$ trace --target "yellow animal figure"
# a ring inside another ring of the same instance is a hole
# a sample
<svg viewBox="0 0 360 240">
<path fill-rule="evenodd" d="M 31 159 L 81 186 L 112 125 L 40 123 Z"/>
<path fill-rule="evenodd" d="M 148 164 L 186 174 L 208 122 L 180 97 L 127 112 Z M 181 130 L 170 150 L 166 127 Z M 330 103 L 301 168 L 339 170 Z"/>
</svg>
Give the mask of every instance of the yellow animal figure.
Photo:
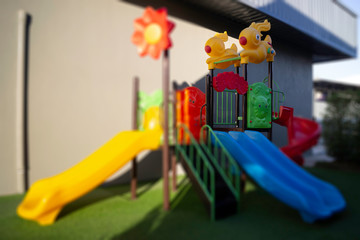
<svg viewBox="0 0 360 240">
<path fill-rule="evenodd" d="M 239 41 L 244 50 L 240 53 L 241 59 L 241 63 L 249 63 L 249 62 L 258 64 L 265 60 L 265 59 L 269 62 L 274 61 L 274 57 L 276 53 L 272 46 L 272 42 L 271 38 L 268 34 L 262 42 L 261 38 L 262 36 L 261 31 L 269 31 L 271 27 L 270 23 L 266 20 L 262 23 L 257 23 L 253 22 L 250 26 L 242 31 L 239 36 Z"/>
<path fill-rule="evenodd" d="M 226 31 L 223 33 L 219 33 L 215 34 L 212 38 L 208 39 L 206 43 L 205 44 L 205 52 L 210 56 L 206 61 L 209 70 L 212 69 L 216 68 L 220 69 L 224 69 L 228 67 L 233 64 L 237 66 L 241 65 L 239 60 L 230 61 L 216 64 L 214 63 L 216 62 L 232 58 L 238 57 L 236 44 L 232 44 L 231 48 L 225 48 L 225 46 L 224 42 L 228 41 L 228 36 Z"/>
</svg>

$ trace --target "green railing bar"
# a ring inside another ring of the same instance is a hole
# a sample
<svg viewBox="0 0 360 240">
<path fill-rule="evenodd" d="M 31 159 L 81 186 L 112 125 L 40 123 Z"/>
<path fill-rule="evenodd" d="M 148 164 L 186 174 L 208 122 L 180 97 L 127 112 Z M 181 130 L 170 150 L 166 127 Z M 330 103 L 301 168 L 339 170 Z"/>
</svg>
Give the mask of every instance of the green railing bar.
<svg viewBox="0 0 360 240">
<path fill-rule="evenodd" d="M 240 60 L 242 58 L 240 57 L 234 57 L 236 58 L 231 58 L 219 61 L 215 62 L 213 63 L 216 64 L 227 62 L 236 60 Z"/>
<path fill-rule="evenodd" d="M 189 167 L 194 174 L 200 186 L 203 190 L 206 197 L 209 201 L 211 205 L 211 213 L 210 213 L 212 221 L 213 220 L 215 220 L 215 196 L 212 192 L 207 189 L 206 184 L 202 180 L 199 175 L 194 168 L 191 163 L 191 159 L 187 156 L 185 151 L 180 147 L 176 147 L 176 150 L 180 152 L 185 161 L 188 163 Z M 211 176 L 210 179 L 210 186 L 212 186 L 215 190 L 215 181 L 214 176 Z M 213 175 L 213 168 L 212 171 L 209 171 L 210 175 Z"/>
<path fill-rule="evenodd" d="M 279 118 L 280 108 L 281 102 L 282 104 L 285 100 L 285 96 L 284 92 L 275 90 L 273 90 L 274 103 L 273 104 L 274 108 L 273 109 L 274 113 L 277 112 L 278 114 L 276 118 L 274 114 L 273 120 L 274 119 L 275 120 Z M 280 100 L 280 96 L 281 94 L 282 98 Z"/>
<path fill-rule="evenodd" d="M 222 109 L 221 114 L 221 123 L 225 122 L 224 121 L 224 93 L 223 91 L 221 97 L 222 102 L 221 106 L 222 104 L 222 108 L 221 111 Z"/>
<path fill-rule="evenodd" d="M 201 128 L 200 135 L 200 143 L 203 147 L 210 157 L 210 159 L 224 180 L 235 197 L 239 201 L 240 199 L 240 175 L 241 171 L 239 166 L 226 149 L 221 142 L 217 137 L 209 125 L 205 125 Z M 214 154 L 212 155 L 210 150 L 212 145 L 211 140 L 212 138 L 214 141 Z M 222 153 L 220 157 L 220 166 L 217 160 L 219 158 L 218 153 L 218 148 L 222 149 Z M 207 136 L 207 142 L 204 135 L 205 129 L 209 130 Z M 228 159 L 228 165 L 226 164 L 225 159 Z M 231 173 L 232 169 L 236 173 L 234 174 Z"/>
<path fill-rule="evenodd" d="M 285 95 L 284 92 L 276 90 L 273 90 L 273 109 L 274 114 L 276 112 L 278 113 L 278 117 L 275 117 L 275 114 L 274 117 L 271 119 L 275 120 L 279 118 L 279 110 L 281 103 L 283 103 L 285 99 Z M 279 86 L 275 80 L 273 80 L 273 84 L 274 82 L 278 90 L 279 88 L 280 90 Z M 268 77 L 265 77 L 263 81 L 263 83 L 269 82 L 268 81 Z M 280 101 L 280 94 L 282 95 L 282 99 Z"/>
<path fill-rule="evenodd" d="M 229 93 L 226 92 L 225 96 L 226 94 L 226 110 L 227 110 L 228 105 L 228 101 Z M 226 122 L 229 123 L 228 119 L 229 113 L 228 115 L 228 111 L 226 111 L 226 117 Z"/>
<path fill-rule="evenodd" d="M 219 93 L 216 93 L 217 97 L 217 106 L 216 119 L 216 123 L 218 123 L 219 119 L 219 114 L 218 116 L 219 112 Z"/>
<path fill-rule="evenodd" d="M 233 106 L 232 108 L 233 102 L 233 95 L 229 95 L 231 96 L 230 106 L 230 110 L 231 122 L 233 123 L 234 122 L 233 119 L 233 110 L 232 112 Z"/>
<path fill-rule="evenodd" d="M 194 174 L 203 190 L 204 190 L 204 192 L 209 201 L 212 202 L 213 198 L 212 197 L 212 193 L 207 189 L 206 185 L 204 185 L 202 180 L 194 167 L 191 163 L 191 160 L 184 150 L 178 145 L 176 148 L 182 155 L 185 160 L 189 163 L 189 166 L 194 173 Z M 210 170 L 209 172 L 211 172 Z"/>
<path fill-rule="evenodd" d="M 236 90 L 227 90 L 227 89 L 222 92 L 221 93 L 221 97 L 219 97 L 220 92 L 216 92 L 216 103 L 217 107 L 216 108 L 215 119 L 214 124 L 221 125 L 234 125 L 237 123 L 233 120 L 237 118 L 233 116 L 233 100 L 235 99 L 234 92 L 236 95 Z M 241 119 L 243 118 L 239 119 L 237 120 L 243 120 Z M 229 100 L 230 102 L 230 107 L 229 104 Z M 218 99 L 221 98 L 220 100 Z"/>
<path fill-rule="evenodd" d="M 196 156 L 196 168 L 199 173 L 201 171 L 200 166 L 200 159 L 198 153 Z"/>
<path fill-rule="evenodd" d="M 202 179 L 200 176 L 200 171 L 196 170 L 191 159 L 192 155 L 189 157 L 183 147 L 179 143 L 177 138 L 176 140 L 175 149 L 177 158 L 179 158 L 179 154 L 181 154 L 196 178 L 200 186 L 203 190 L 206 196 L 210 203 L 211 207 L 210 214 L 212 220 L 215 220 L 215 173 L 213 168 L 208 159 L 199 145 L 188 129 L 186 125 L 182 124 L 177 128 L 178 136 L 180 136 L 180 130 L 183 129 L 183 140 L 184 140 L 183 144 L 190 138 L 190 153 L 196 150 L 196 160 L 201 159 L 203 163 L 203 171 L 207 170 L 209 174 L 209 185 L 210 191 L 207 186 L 208 178 L 208 174 L 206 174 L 206 179 Z"/>
<path fill-rule="evenodd" d="M 203 173 L 205 185 L 208 185 L 208 177 L 207 172 L 205 168 L 203 168 Z"/>
</svg>

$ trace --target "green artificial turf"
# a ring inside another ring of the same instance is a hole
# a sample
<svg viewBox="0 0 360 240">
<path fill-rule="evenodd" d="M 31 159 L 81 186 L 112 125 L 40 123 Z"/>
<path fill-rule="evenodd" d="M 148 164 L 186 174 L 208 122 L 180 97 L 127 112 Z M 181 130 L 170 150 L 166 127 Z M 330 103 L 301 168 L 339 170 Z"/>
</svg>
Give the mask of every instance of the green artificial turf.
<svg viewBox="0 0 360 240">
<path fill-rule="evenodd" d="M 308 169 L 315 175 L 337 186 L 343 194 L 347 202 L 348 206 L 344 212 L 329 220 L 312 224 L 304 223 L 297 212 L 276 200 L 264 191 L 252 184 L 247 184 L 246 192 L 242 197 L 238 214 L 216 222 L 211 222 L 194 189 L 186 178 L 179 179 L 180 185 L 179 190 L 171 196 L 172 210 L 168 212 L 162 210 L 162 181 L 157 181 L 140 184 L 138 199 L 133 202 L 130 198 L 129 185 L 124 185 L 98 188 L 64 208 L 55 224 L 43 227 L 34 222 L 21 219 L 16 214 L 16 207 L 21 201 L 24 195 L 16 195 L 0 197 L 0 239 L 167 239 L 187 239 L 283 239 L 360 239 L 360 191 L 358 185 L 360 181 L 360 173 L 355 171 L 342 171 L 320 168 Z"/>
</svg>

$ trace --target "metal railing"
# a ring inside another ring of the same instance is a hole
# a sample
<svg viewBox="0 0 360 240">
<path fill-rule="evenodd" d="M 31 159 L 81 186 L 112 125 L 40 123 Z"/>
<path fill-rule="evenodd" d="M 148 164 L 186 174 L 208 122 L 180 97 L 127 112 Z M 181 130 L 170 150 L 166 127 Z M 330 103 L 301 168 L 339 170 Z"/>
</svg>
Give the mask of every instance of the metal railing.
<svg viewBox="0 0 360 240">
<path fill-rule="evenodd" d="M 283 92 L 275 90 L 273 90 L 273 108 L 272 119 L 275 120 L 279 118 L 280 111 L 280 107 L 285 100 L 285 94 Z"/>
<path fill-rule="evenodd" d="M 237 200 L 238 202 L 240 199 L 240 183 L 241 171 L 239 166 L 221 142 L 217 137 L 210 126 L 205 125 L 201 128 L 200 137 L 200 144 L 205 152 L 208 154 L 209 158 Z"/>
<path fill-rule="evenodd" d="M 178 135 L 177 133 L 178 138 L 175 145 L 175 151 L 177 160 L 181 156 L 187 164 L 199 184 L 210 204 L 210 211 L 211 219 L 215 221 L 215 174 L 214 169 L 207 157 L 198 143 L 192 135 L 186 125 L 182 124 L 177 127 Z"/>
<path fill-rule="evenodd" d="M 236 112 L 235 108 L 236 104 L 235 105 L 236 94 L 239 94 L 234 90 L 227 90 L 227 89 L 222 92 L 218 92 L 214 91 L 214 120 L 213 124 L 216 125 L 236 125 L 236 116 L 235 112 Z"/>
<path fill-rule="evenodd" d="M 272 113 L 272 120 L 277 120 L 279 117 L 280 111 L 280 107 L 285 100 L 285 93 L 279 90 L 274 90 L 273 88 L 272 93 L 272 108 L 273 112 Z M 276 81 L 274 79 L 273 82 L 275 84 L 277 89 L 281 89 L 280 88 Z M 263 81 L 263 83 L 267 83 L 268 81 L 268 77 L 265 77 Z"/>
</svg>

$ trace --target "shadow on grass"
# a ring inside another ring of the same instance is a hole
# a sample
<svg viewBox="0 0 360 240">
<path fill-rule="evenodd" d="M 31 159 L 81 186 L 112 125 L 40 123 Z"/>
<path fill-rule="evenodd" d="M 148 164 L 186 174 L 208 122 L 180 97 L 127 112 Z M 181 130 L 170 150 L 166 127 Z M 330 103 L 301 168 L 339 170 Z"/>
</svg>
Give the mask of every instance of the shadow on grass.
<svg viewBox="0 0 360 240">
<path fill-rule="evenodd" d="M 128 194 L 130 191 L 130 183 L 126 183 L 131 180 L 131 170 L 128 170 L 127 172 L 109 182 L 103 183 L 101 187 L 96 188 L 87 194 L 65 206 L 63 210 L 59 213 L 58 219 L 67 216 L 73 212 L 85 207 L 115 196 L 123 196 L 130 200 L 130 195 Z M 151 189 L 156 182 L 160 179 L 161 175 L 161 168 L 156 168 L 156 172 L 152 171 L 152 175 L 148 173 L 150 169 L 154 170 L 153 166 L 161 166 L 161 151 L 151 151 L 146 155 L 142 161 L 138 162 L 138 177 L 137 196 L 138 198 Z M 151 181 L 141 182 L 143 176 L 151 177 L 153 179 Z"/>
<path fill-rule="evenodd" d="M 87 194 L 65 206 L 60 213 L 57 219 L 62 218 L 80 209 L 85 207 L 110 198 L 117 196 L 122 196 L 131 200 L 130 194 L 130 184 L 124 184 L 116 186 L 114 185 L 108 186 L 102 186 L 95 189 Z M 142 182 L 138 183 L 137 193 L 137 197 L 139 197 L 151 189 L 156 183 L 159 180 L 158 179 L 148 182 Z"/>
<path fill-rule="evenodd" d="M 167 239 L 177 239 L 177 237 L 172 235 L 172 233 L 177 234 L 179 225 L 180 226 L 190 218 L 192 223 L 196 219 L 206 223 L 209 219 L 205 210 L 193 189 L 185 177 L 179 184 L 179 187 L 175 197 L 172 199 L 171 204 L 172 209 L 168 212 L 167 212 L 162 209 L 162 205 L 158 206 L 148 213 L 141 222 L 140 222 L 127 231 L 113 237 L 114 240 L 119 239 L 162 239 L 161 235 Z"/>
<path fill-rule="evenodd" d="M 225 219 L 214 222 L 211 221 L 209 216 L 190 183 L 185 183 L 172 202 L 172 208 L 170 212 L 164 212 L 160 205 L 147 214 L 145 218 L 139 223 L 127 231 L 112 238 L 113 240 L 120 239 L 220 239 L 235 238 L 239 237 L 237 229 L 241 228 L 245 231 L 255 231 L 258 226 L 257 222 L 264 222 L 271 221 L 273 215 L 283 219 L 282 224 L 288 221 L 302 224 L 297 212 L 285 206 L 273 199 L 261 190 L 252 191 L 246 194 L 240 208 L 241 213 Z M 261 237 L 264 235 L 256 233 L 256 236 Z"/>
<path fill-rule="evenodd" d="M 154 150 L 156 151 L 152 151 L 148 152 L 145 156 L 143 156 L 141 162 L 138 158 L 137 163 L 137 178 L 139 182 L 144 181 L 148 181 L 151 179 L 160 179 L 162 176 L 162 151 L 160 150 Z M 121 174 L 121 175 L 110 181 L 106 182 L 101 185 L 105 186 L 112 186 L 120 184 L 126 184 L 130 182 L 132 177 L 131 176 L 131 168 L 130 168 L 125 172 Z"/>
<path fill-rule="evenodd" d="M 138 223 L 126 231 L 113 237 L 112 239 L 182 239 L 235 239 L 239 238 L 250 239 L 336 239 L 350 238 L 351 239 L 359 233 L 357 226 L 356 220 L 359 216 L 357 204 L 351 200 L 348 202 L 352 205 L 344 212 L 336 215 L 330 219 L 310 224 L 303 222 L 298 212 L 282 203 L 263 190 L 256 187 L 252 184 L 247 184 L 251 186 L 243 196 L 238 214 L 232 216 L 215 222 L 211 221 L 200 200 L 189 182 L 185 182 L 179 191 L 173 199 L 171 205 L 172 209 L 168 212 L 163 211 L 161 206 L 156 207 L 151 211 Z"/>
</svg>

